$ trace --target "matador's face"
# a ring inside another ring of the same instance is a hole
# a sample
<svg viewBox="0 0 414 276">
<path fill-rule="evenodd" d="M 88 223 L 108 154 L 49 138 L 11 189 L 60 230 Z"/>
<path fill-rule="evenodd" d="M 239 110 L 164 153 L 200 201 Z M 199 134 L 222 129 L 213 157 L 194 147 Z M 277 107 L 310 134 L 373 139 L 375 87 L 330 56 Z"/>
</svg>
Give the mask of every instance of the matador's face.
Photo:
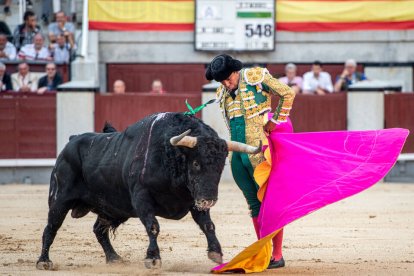
<svg viewBox="0 0 414 276">
<path fill-rule="evenodd" d="M 226 89 L 229 90 L 233 90 L 237 88 L 239 83 L 240 72 L 239 71 L 235 71 L 225 80 L 221 81 L 221 82 Z"/>
</svg>

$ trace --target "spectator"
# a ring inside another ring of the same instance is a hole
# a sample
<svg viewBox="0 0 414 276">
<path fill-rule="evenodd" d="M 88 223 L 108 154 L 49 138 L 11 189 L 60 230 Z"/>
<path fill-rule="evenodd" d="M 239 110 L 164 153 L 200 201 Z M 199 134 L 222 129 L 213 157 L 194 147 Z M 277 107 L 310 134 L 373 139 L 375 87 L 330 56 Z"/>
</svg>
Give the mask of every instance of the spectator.
<svg viewBox="0 0 414 276">
<path fill-rule="evenodd" d="M 16 49 L 14 45 L 7 40 L 7 36 L 4 34 L 0 34 L 0 59 L 1 61 L 14 60 L 16 57 Z"/>
<path fill-rule="evenodd" d="M 22 47 L 18 55 L 20 59 L 25 60 L 52 60 L 51 54 L 46 46 L 44 46 L 44 39 L 41 33 L 35 35 L 33 44 L 28 44 Z"/>
<path fill-rule="evenodd" d="M 55 1 L 49 0 L 43 0 L 42 3 L 42 14 L 41 18 L 44 24 L 47 25 L 49 24 L 49 18 L 51 17 L 52 11 L 52 10 L 54 7 L 53 2 Z M 57 9 L 60 10 L 60 9 L 61 8 Z M 59 0 L 58 2 L 60 2 Z M 72 0 L 71 2 L 73 2 Z"/>
<path fill-rule="evenodd" d="M 1 61 L 0 64 L 0 91 L 7 91 L 12 90 L 12 84 L 10 75 L 6 72 L 6 66 Z"/>
<path fill-rule="evenodd" d="M 59 35 L 58 34 L 56 43 L 55 43 L 50 46 L 54 61 L 57 63 L 69 63 L 71 56 L 71 50 L 73 49 L 74 45 L 69 43 L 66 43 L 65 38 L 63 35 Z"/>
<path fill-rule="evenodd" d="M 113 85 L 113 88 L 114 94 L 125 94 L 125 91 L 126 87 L 124 81 L 120 80 L 116 80 Z"/>
<path fill-rule="evenodd" d="M 279 78 L 279 79 L 282 83 L 286 84 L 293 89 L 296 94 L 300 92 L 302 88 L 302 84 L 303 80 L 302 77 L 296 75 L 297 69 L 296 65 L 292 63 L 288 63 L 285 67 L 285 77 Z"/>
<path fill-rule="evenodd" d="M 17 50 L 19 51 L 24 45 L 33 43 L 33 39 L 36 34 L 40 32 L 40 26 L 37 25 L 37 19 L 35 14 L 31 11 L 26 11 L 24 15 L 24 23 L 17 26 L 15 30 L 13 35 L 14 37 L 13 42 Z"/>
<path fill-rule="evenodd" d="M 12 73 L 11 79 L 12 77 L 12 82 L 13 90 L 17 92 L 36 92 L 37 90 L 38 81 L 38 77 L 34 74 L 30 72 L 29 66 L 27 63 L 23 62 L 18 65 L 18 72 L 13 74 Z"/>
<path fill-rule="evenodd" d="M 13 37 L 9 27 L 5 21 L 0 21 L 0 33 L 5 34 L 7 38 L 8 41 L 12 43 L 13 41 Z"/>
<path fill-rule="evenodd" d="M 10 9 L 11 1 L 12 0 L 5 0 L 4 3 L 4 11 L 5 15 L 11 15 Z"/>
<path fill-rule="evenodd" d="M 356 71 L 357 67 L 357 62 L 353 59 L 349 59 L 345 62 L 344 67 L 344 69 L 341 75 L 337 76 L 336 81 L 334 88 L 335 92 L 346 91 L 348 90 L 349 85 L 351 85 L 360 81 L 366 80 L 367 79 L 364 73 L 358 72 Z"/>
<path fill-rule="evenodd" d="M 47 91 L 56 91 L 58 86 L 63 83 L 62 77 L 61 77 L 57 71 L 57 66 L 53 63 L 47 63 L 45 69 L 46 67 L 46 75 L 40 78 L 38 82 L 38 85 L 39 89 L 37 90 L 38 94 L 42 94 L 46 92 Z"/>
<path fill-rule="evenodd" d="M 162 80 L 156 79 L 152 82 L 152 91 L 151 89 L 150 93 L 163 94 L 167 92 L 163 89 L 163 85 L 161 81 Z"/>
<path fill-rule="evenodd" d="M 64 12 L 60 11 L 56 13 L 56 21 L 55 23 L 51 23 L 48 28 L 49 35 L 49 39 L 51 43 L 55 43 L 57 39 L 57 36 L 62 35 L 66 38 L 66 43 L 71 43 L 73 46 L 75 28 L 74 24 L 70 22 L 67 22 L 67 18 Z"/>
<path fill-rule="evenodd" d="M 304 74 L 303 79 L 303 94 L 313 94 L 322 95 L 333 92 L 333 87 L 331 77 L 329 73 L 322 71 L 323 70 L 321 62 L 315 61 L 312 65 L 311 71 Z"/>
</svg>

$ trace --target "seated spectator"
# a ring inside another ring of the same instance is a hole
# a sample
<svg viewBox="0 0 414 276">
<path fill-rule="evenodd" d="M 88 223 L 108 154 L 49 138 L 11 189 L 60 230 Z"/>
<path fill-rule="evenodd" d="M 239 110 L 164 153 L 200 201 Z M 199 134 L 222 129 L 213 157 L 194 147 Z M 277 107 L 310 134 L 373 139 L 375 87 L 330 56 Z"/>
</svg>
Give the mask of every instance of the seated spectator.
<svg viewBox="0 0 414 276">
<path fill-rule="evenodd" d="M 303 85 L 302 89 L 304 94 L 313 94 L 322 95 L 333 92 L 333 87 L 331 77 L 329 73 L 322 71 L 323 70 L 321 62 L 315 61 L 312 65 L 311 71 L 304 74 L 303 79 Z"/>
<path fill-rule="evenodd" d="M 113 88 L 114 94 L 125 94 L 126 87 L 124 81 L 120 80 L 116 80 L 113 85 Z"/>
<path fill-rule="evenodd" d="M 38 81 L 38 77 L 34 74 L 30 72 L 30 69 L 28 64 L 24 62 L 18 65 L 18 72 L 11 75 L 13 90 L 17 92 L 36 92 L 37 90 Z"/>
<path fill-rule="evenodd" d="M 47 63 L 45 69 L 46 67 L 46 75 L 40 78 L 38 82 L 38 91 L 37 89 L 38 94 L 42 94 L 46 92 L 47 91 L 56 91 L 58 86 L 63 83 L 62 77 L 60 75 L 57 71 L 57 66 L 53 63 Z"/>
<path fill-rule="evenodd" d="M 1 61 L 0 64 L 0 91 L 7 91 L 12 90 L 12 84 L 10 75 L 6 72 L 6 66 Z"/>
<path fill-rule="evenodd" d="M 46 46 L 44 46 L 44 39 L 41 33 L 35 35 L 33 44 L 28 44 L 22 47 L 19 53 L 18 54 L 19 58 L 23 60 L 52 60 L 51 54 Z"/>
<path fill-rule="evenodd" d="M 334 88 L 335 92 L 346 91 L 347 91 L 349 86 L 360 81 L 367 80 L 366 76 L 362 72 L 358 72 L 356 71 L 357 67 L 357 63 L 356 61 L 352 59 L 348 59 L 345 63 L 344 65 L 344 69 L 341 75 L 337 76 L 336 81 Z"/>
<path fill-rule="evenodd" d="M 161 81 L 162 80 L 156 79 L 152 82 L 152 91 L 151 89 L 150 93 L 163 94 L 167 92 L 163 89 L 163 85 Z"/>
<path fill-rule="evenodd" d="M 71 57 L 71 53 L 74 46 L 73 41 L 71 42 L 73 43 L 66 43 L 66 39 L 63 35 L 59 35 L 58 37 L 57 35 L 57 39 L 56 43 L 52 44 L 51 45 L 50 47 L 53 58 L 56 63 L 69 63 Z"/>
<path fill-rule="evenodd" d="M 297 69 L 296 65 L 292 63 L 288 63 L 285 67 L 285 77 L 279 78 L 279 81 L 286 84 L 290 87 L 296 92 L 294 93 L 300 93 L 300 92 L 302 88 L 302 84 L 303 80 L 302 77 L 296 75 Z"/>
<path fill-rule="evenodd" d="M 0 21 L 0 33 L 5 34 L 7 36 L 7 40 L 12 43 L 13 41 L 13 37 L 9 27 L 5 21 Z"/>
<path fill-rule="evenodd" d="M 21 24 L 17 26 L 13 34 L 13 42 L 18 52 L 24 45 L 28 44 L 32 44 L 34 36 L 41 31 L 40 27 L 37 23 L 37 19 L 35 14 L 31 11 L 26 11 L 24 15 L 24 23 Z"/>
<path fill-rule="evenodd" d="M 11 3 L 13 1 L 9 0 L 5 0 L 4 3 L 4 11 L 5 15 L 11 15 L 10 9 Z"/>
<path fill-rule="evenodd" d="M 0 34 L 0 60 L 3 61 L 12 60 L 16 59 L 16 49 L 14 45 L 7 40 L 7 36 L 4 34 Z"/>
<path fill-rule="evenodd" d="M 74 41 L 74 39 L 75 27 L 73 23 L 69 22 L 67 22 L 67 18 L 64 12 L 60 11 L 56 13 L 56 21 L 55 23 L 51 23 L 48 27 L 49 37 L 49 39 L 51 43 L 55 43 L 59 35 L 63 35 L 66 39 L 66 43 L 70 43 L 70 40 Z"/>
</svg>

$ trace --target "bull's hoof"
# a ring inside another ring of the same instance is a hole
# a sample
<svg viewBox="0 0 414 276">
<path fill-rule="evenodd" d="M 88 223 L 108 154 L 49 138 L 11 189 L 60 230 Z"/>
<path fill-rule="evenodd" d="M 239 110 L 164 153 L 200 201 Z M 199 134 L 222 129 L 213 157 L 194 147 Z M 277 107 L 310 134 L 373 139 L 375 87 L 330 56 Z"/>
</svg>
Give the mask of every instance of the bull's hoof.
<svg viewBox="0 0 414 276">
<path fill-rule="evenodd" d="M 40 270 L 53 270 L 54 268 L 52 261 L 38 261 L 36 264 L 36 268 Z"/>
<path fill-rule="evenodd" d="M 215 252 L 211 251 L 212 252 L 208 252 L 208 258 L 214 262 L 220 264 L 224 263 L 223 262 L 222 254 L 220 253 Z"/>
<path fill-rule="evenodd" d="M 144 260 L 145 267 L 148 269 L 157 269 L 161 268 L 161 259 L 148 259 L 148 258 Z"/>
<path fill-rule="evenodd" d="M 119 255 L 115 254 L 117 255 L 110 256 L 110 257 L 106 259 L 106 263 L 109 264 L 123 263 L 123 260 Z"/>
</svg>

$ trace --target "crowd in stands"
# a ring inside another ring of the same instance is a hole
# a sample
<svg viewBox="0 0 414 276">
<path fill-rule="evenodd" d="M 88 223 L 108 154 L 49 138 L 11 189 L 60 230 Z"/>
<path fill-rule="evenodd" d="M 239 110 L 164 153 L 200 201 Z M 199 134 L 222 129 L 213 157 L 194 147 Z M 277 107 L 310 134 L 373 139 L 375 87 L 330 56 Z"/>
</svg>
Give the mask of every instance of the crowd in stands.
<svg viewBox="0 0 414 276">
<path fill-rule="evenodd" d="M 312 65 L 310 71 L 305 73 L 303 77 L 297 76 L 297 69 L 296 64 L 290 63 L 285 66 L 285 76 L 278 79 L 282 82 L 290 86 L 297 93 L 322 95 L 335 92 L 347 91 L 350 85 L 354 84 L 360 81 L 367 80 L 366 76 L 361 72 L 357 72 L 357 61 L 350 59 L 345 62 L 343 71 L 340 76 L 336 76 L 335 83 L 333 84 L 331 76 L 328 72 L 323 71 L 323 66 L 321 62 L 315 61 Z"/>
<path fill-rule="evenodd" d="M 74 51 L 76 50 L 75 37 L 75 25 L 67 20 L 68 18 L 63 11 L 58 11 L 55 15 L 56 21 L 47 25 L 47 30 L 43 30 L 38 23 L 36 14 L 31 10 L 27 10 L 24 14 L 23 19 L 23 23 L 18 25 L 12 33 L 6 23 L 1 21 L 0 28 L 0 91 L 7 91 L 12 90 L 16 92 L 36 92 L 40 94 L 50 91 L 56 90 L 57 86 L 62 83 L 62 78 L 57 72 L 56 64 L 61 64 L 70 63 L 74 56 Z M 39 73 L 34 73 L 30 71 L 30 64 L 27 63 L 40 62 L 45 64 L 45 75 L 38 79 Z M 6 64 L 9 64 L 14 62 L 18 64 L 16 73 L 9 75 L 6 71 Z M 4 13 L 10 12 L 10 1 L 5 1 Z"/>
<path fill-rule="evenodd" d="M 39 78 L 39 74 L 34 73 L 30 71 L 30 66 L 25 62 L 20 63 L 18 66 L 18 72 L 14 73 L 10 76 L 6 71 L 6 65 L 0 61 L 0 91 L 30 92 L 35 92 L 39 94 L 42 94 L 48 91 L 56 91 L 58 86 L 64 82 L 61 75 L 57 72 L 57 68 L 55 63 L 51 62 L 46 64 L 45 69 L 45 75 Z"/>
<path fill-rule="evenodd" d="M 23 60 L 46 61 L 53 61 L 57 63 L 69 63 L 74 52 L 75 48 L 74 37 L 75 27 L 73 23 L 67 21 L 67 17 L 63 11 L 56 12 L 56 21 L 48 25 L 48 37 L 49 45 L 46 44 L 42 29 L 37 23 L 37 18 L 33 11 L 26 11 L 23 18 L 24 22 L 16 27 L 13 33 L 13 43 L 6 43 L 5 48 L 2 44 L 0 47 L 7 50 L 11 54 L 7 56 L 2 55 L 2 59 L 12 60 L 16 59 Z M 1 34 L 7 38 L 7 34 Z"/>
</svg>

